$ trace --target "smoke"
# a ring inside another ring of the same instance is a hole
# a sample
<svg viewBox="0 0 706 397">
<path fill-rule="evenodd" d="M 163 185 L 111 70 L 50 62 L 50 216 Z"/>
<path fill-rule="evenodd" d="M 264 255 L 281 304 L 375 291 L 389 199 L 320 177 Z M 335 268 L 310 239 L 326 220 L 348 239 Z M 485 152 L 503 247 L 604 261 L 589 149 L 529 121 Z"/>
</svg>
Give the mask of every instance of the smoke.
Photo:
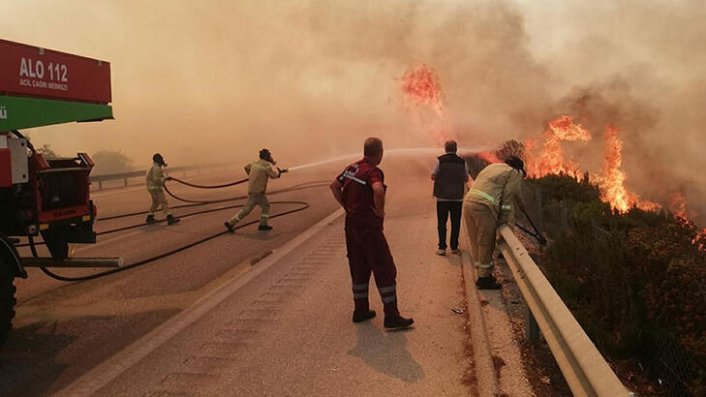
<svg viewBox="0 0 706 397">
<path fill-rule="evenodd" d="M 681 189 L 691 205 L 704 202 L 703 148 L 706 114 L 699 109 L 706 96 L 703 68 L 706 55 L 701 49 L 706 26 L 703 22 L 706 11 L 697 1 L 684 0 L 665 3 L 654 0 L 541 2 L 532 0 L 484 1 L 433 0 L 343 1 L 323 0 L 262 2 L 251 0 L 166 1 L 4 0 L 0 5 L 0 37 L 111 61 L 115 121 L 41 128 L 31 135 L 64 155 L 77 151 L 120 150 L 144 165 L 157 150 L 175 165 L 217 161 L 245 162 L 255 158 L 259 148 L 268 147 L 283 166 L 360 152 L 364 137 L 381 136 L 387 148 L 433 146 L 433 139 L 405 112 L 400 87 L 402 74 L 413 64 L 426 64 L 438 71 L 446 113 L 460 147 L 496 145 L 508 139 L 522 139 L 542 134 L 549 119 L 570 112 L 598 138 L 611 121 L 618 127 L 625 142 L 624 157 L 628 187 L 647 199 L 660 199 L 670 191 Z M 600 138 L 589 144 L 566 147 L 591 171 L 600 170 Z"/>
<path fill-rule="evenodd" d="M 533 48 L 537 60 L 553 74 L 556 84 L 552 84 L 552 92 L 560 98 L 553 108 L 554 113 L 571 113 L 597 137 L 601 137 L 608 124 L 613 123 L 620 131 L 620 136 L 624 141 L 623 162 L 627 177 L 627 186 L 644 198 L 668 204 L 670 194 L 677 191 L 685 194 L 690 208 L 706 215 L 705 188 L 706 176 L 699 171 L 706 165 L 702 149 L 705 137 L 706 117 L 698 108 L 706 96 L 706 82 L 702 65 L 706 56 L 700 48 L 706 35 L 706 25 L 700 22 L 706 15 L 704 8 L 696 1 L 657 2 L 628 0 L 619 2 L 600 1 L 589 4 L 577 1 L 563 2 L 546 14 L 535 8 L 527 8 L 527 29 L 535 33 Z M 594 139 L 590 144 L 574 149 L 582 165 L 593 171 L 599 170 L 600 140 Z"/>
</svg>

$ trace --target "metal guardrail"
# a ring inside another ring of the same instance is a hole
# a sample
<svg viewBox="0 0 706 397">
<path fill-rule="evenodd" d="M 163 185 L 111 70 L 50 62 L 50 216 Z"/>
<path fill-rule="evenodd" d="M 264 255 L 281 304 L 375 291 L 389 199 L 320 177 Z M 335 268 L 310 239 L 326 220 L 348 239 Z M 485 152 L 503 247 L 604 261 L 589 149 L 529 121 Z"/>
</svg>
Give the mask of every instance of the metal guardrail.
<svg viewBox="0 0 706 397">
<path fill-rule="evenodd" d="M 132 171 L 112 174 L 94 175 L 90 176 L 90 182 L 98 184 L 98 190 L 103 190 L 103 183 L 108 181 L 123 180 L 123 186 L 127 188 L 129 179 L 140 177 L 144 177 L 146 173 L 146 170 L 140 170 L 136 171 Z M 198 173 L 205 169 L 211 169 L 211 171 L 218 169 L 227 170 L 231 163 L 217 163 L 219 164 L 186 166 L 182 167 L 168 167 L 168 174 L 176 174 L 181 173 L 181 177 L 185 177 L 187 171 L 198 171 Z"/>
<path fill-rule="evenodd" d="M 503 225 L 498 229 L 503 241 L 499 244 L 499 248 L 508 264 L 523 296 L 558 364 L 574 396 L 595 396 L 604 397 L 635 396 L 621 382 L 584 331 L 521 243 L 509 227 Z"/>
</svg>

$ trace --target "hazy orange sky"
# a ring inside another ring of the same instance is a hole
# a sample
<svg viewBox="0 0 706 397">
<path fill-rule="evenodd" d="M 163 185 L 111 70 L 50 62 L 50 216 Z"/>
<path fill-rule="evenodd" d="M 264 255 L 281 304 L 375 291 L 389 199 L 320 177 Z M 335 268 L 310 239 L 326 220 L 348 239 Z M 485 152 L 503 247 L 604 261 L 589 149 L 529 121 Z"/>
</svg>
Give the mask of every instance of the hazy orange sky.
<svg viewBox="0 0 706 397">
<path fill-rule="evenodd" d="M 426 147 L 434 143 L 403 107 L 399 79 L 411 64 L 426 63 L 438 71 L 449 119 L 463 148 L 492 145 L 509 138 L 523 138 L 543 132 L 546 121 L 561 113 L 580 113 L 583 123 L 598 137 L 607 123 L 614 122 L 623 130 L 628 183 L 642 195 L 657 198 L 663 191 L 681 189 L 691 201 L 705 193 L 703 176 L 706 115 L 700 110 L 706 98 L 703 43 L 706 38 L 706 8 L 698 1 L 625 0 L 563 1 L 516 0 L 512 1 L 391 0 L 387 1 L 302 1 L 60 0 L 1 0 L 0 5 L 0 38 L 106 60 L 112 64 L 114 121 L 41 128 L 30 132 L 36 144 L 49 143 L 62 155 L 78 151 L 121 150 L 143 167 L 155 151 L 163 152 L 172 165 L 221 160 L 242 163 L 253 158 L 260 147 L 269 147 L 282 163 L 292 164 L 360 151 L 362 139 L 372 134 L 384 138 L 387 147 Z M 590 169 L 600 166 L 600 143 L 571 149 Z"/>
</svg>

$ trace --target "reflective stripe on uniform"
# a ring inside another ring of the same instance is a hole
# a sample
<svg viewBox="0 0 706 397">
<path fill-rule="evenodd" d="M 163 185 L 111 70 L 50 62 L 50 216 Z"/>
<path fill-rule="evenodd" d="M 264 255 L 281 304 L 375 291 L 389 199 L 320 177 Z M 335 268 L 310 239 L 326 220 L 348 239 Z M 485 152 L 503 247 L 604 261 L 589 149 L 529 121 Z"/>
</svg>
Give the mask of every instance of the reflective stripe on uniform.
<svg viewBox="0 0 706 397">
<path fill-rule="evenodd" d="M 368 291 L 364 291 L 366 292 L 355 292 L 353 295 L 354 299 L 368 298 Z"/>
<path fill-rule="evenodd" d="M 367 291 L 368 289 L 368 284 L 353 284 L 352 287 L 354 291 Z"/>
<path fill-rule="evenodd" d="M 469 193 L 485 198 L 486 200 L 490 201 L 491 204 L 495 204 L 496 199 L 487 193 L 481 190 L 473 188 L 471 188 L 470 190 L 469 188 Z"/>
<path fill-rule="evenodd" d="M 491 263 L 489 264 L 485 264 L 479 263 L 477 266 L 478 268 L 483 269 L 489 269 L 494 267 L 495 266 Z"/>
<path fill-rule="evenodd" d="M 387 303 L 395 302 L 396 300 L 396 295 L 392 295 L 390 296 L 382 297 L 382 300 L 384 304 L 389 304 Z"/>
<path fill-rule="evenodd" d="M 383 294 L 396 291 L 396 285 L 393 285 L 391 286 L 379 288 L 379 292 L 382 294 Z"/>
<path fill-rule="evenodd" d="M 363 180 L 356 177 L 354 173 L 347 171 L 345 171 L 342 176 L 346 178 L 350 179 L 363 185 L 367 185 L 366 181 Z"/>
<path fill-rule="evenodd" d="M 503 204 L 505 205 L 502 205 L 502 210 L 507 211 L 513 210 L 512 209 L 512 205 L 507 204 Z"/>
</svg>

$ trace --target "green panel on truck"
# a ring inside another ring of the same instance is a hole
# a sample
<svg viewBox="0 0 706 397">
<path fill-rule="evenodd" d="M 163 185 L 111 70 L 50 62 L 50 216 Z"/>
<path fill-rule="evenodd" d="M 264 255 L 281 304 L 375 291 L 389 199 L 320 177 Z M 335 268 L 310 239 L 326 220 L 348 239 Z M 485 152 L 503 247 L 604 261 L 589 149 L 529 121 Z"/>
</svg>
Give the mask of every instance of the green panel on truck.
<svg viewBox="0 0 706 397">
<path fill-rule="evenodd" d="M 0 131 L 9 131 L 71 122 L 92 121 L 99 121 L 113 118 L 111 105 L 31 98 L 5 95 L 0 95 Z"/>
</svg>

